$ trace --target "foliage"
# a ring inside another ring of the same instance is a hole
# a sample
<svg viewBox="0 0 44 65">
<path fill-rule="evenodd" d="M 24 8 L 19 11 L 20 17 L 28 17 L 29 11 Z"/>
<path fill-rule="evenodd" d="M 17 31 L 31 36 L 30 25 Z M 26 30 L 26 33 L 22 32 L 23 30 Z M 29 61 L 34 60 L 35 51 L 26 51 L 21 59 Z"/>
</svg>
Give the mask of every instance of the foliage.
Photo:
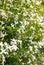
<svg viewBox="0 0 44 65">
<path fill-rule="evenodd" d="M 44 41 L 43 43 L 44 39 L 44 2 L 43 4 L 44 1 L 40 0 L 0 0 L 0 65 L 1 65 L 2 62 L 2 65 L 42 65 L 44 61 Z"/>
</svg>

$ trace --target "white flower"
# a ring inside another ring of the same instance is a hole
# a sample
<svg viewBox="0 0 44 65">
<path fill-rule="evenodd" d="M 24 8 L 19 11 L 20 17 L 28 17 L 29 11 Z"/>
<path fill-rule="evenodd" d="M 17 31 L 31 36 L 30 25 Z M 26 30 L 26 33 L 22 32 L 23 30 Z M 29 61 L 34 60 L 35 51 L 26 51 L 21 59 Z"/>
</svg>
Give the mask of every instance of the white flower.
<svg viewBox="0 0 44 65">
<path fill-rule="evenodd" d="M 24 26 L 29 24 L 29 22 L 24 19 L 23 26 L 24 24 Z"/>
<path fill-rule="evenodd" d="M 34 20 L 33 17 L 30 17 L 30 20 Z"/>
<path fill-rule="evenodd" d="M 43 18 L 44 17 L 40 16 L 37 15 L 38 22 L 40 22 L 41 23 L 43 19 Z"/>
<path fill-rule="evenodd" d="M 42 1 L 37 1 L 36 4 L 39 5 L 40 5 Z"/>
<path fill-rule="evenodd" d="M 1 31 L 1 37 L 4 37 L 5 36 Z"/>
<path fill-rule="evenodd" d="M 17 22 L 18 18 L 18 14 L 15 15 L 15 19 Z"/>
<path fill-rule="evenodd" d="M 31 40 L 34 38 L 31 36 L 28 38 Z"/>
<path fill-rule="evenodd" d="M 29 14 L 25 12 L 24 11 L 23 16 L 27 16 Z"/>
<path fill-rule="evenodd" d="M 5 55 L 9 53 L 6 51 L 2 53 L 6 54 Z"/>
<path fill-rule="evenodd" d="M 42 42 L 38 42 L 40 49 L 43 44 Z"/>
<path fill-rule="evenodd" d="M 21 0 L 21 4 L 26 2 L 25 1 L 25 0 Z"/>
<path fill-rule="evenodd" d="M 32 51 L 32 46 L 29 46 L 30 51 Z"/>
<path fill-rule="evenodd" d="M 35 16 L 35 13 L 31 12 L 31 15 L 32 17 Z"/>
<path fill-rule="evenodd" d="M 3 46 L 3 44 L 4 43 L 0 42 L 0 46 Z"/>
<path fill-rule="evenodd" d="M 7 42 L 4 42 L 4 45 L 6 48 L 10 46 L 9 45 Z"/>
<path fill-rule="evenodd" d="M 11 25 L 14 29 L 14 24 L 12 24 Z"/>
<path fill-rule="evenodd" d="M 37 47 L 35 44 L 34 46 L 35 50 Z"/>
<path fill-rule="evenodd" d="M 31 8 L 34 8 L 32 7 L 34 6 L 30 5 Z"/>
<path fill-rule="evenodd" d="M 12 45 L 17 44 L 16 40 L 13 38 L 11 42 Z"/>
<path fill-rule="evenodd" d="M 34 2 L 37 0 L 32 0 Z"/>
<path fill-rule="evenodd" d="M 16 45 L 13 45 L 12 48 L 13 49 L 16 51 L 18 49 Z"/>
<path fill-rule="evenodd" d="M 16 40 L 21 44 L 22 44 L 22 41 L 20 40 Z"/>
<path fill-rule="evenodd" d="M 30 29 L 35 30 L 35 27 L 31 26 Z"/>
<path fill-rule="evenodd" d="M 4 27 L 1 28 L 4 29 Z"/>
<path fill-rule="evenodd" d="M 27 0 L 28 4 L 30 1 L 31 0 Z"/>
<path fill-rule="evenodd" d="M 18 21 L 14 21 L 16 25 L 17 23 L 18 25 Z"/>
<path fill-rule="evenodd" d="M 30 58 L 28 63 L 31 63 L 31 59 Z"/>
<path fill-rule="evenodd" d="M 0 14 L 3 16 L 5 16 L 5 13 L 3 12 Z"/>
</svg>

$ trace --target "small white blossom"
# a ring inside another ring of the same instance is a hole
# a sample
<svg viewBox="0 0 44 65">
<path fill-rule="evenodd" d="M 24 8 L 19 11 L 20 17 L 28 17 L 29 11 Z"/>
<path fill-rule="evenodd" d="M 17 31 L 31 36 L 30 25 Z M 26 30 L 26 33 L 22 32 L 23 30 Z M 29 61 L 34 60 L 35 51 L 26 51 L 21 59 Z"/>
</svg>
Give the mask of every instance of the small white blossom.
<svg viewBox="0 0 44 65">
<path fill-rule="evenodd" d="M 42 42 L 38 42 L 40 49 L 43 44 Z"/>
<path fill-rule="evenodd" d="M 28 12 L 24 12 L 23 15 L 23 16 L 27 16 L 28 14 Z"/>
<path fill-rule="evenodd" d="M 0 46 L 3 46 L 3 44 L 4 43 L 0 42 Z"/>
<path fill-rule="evenodd" d="M 35 30 L 35 27 L 31 26 L 30 29 Z"/>
<path fill-rule="evenodd" d="M 39 16 L 37 16 L 38 22 L 40 22 L 41 23 L 43 19 L 43 17 Z"/>
<path fill-rule="evenodd" d="M 31 6 L 30 4 L 30 8 L 33 8 L 32 4 Z"/>
<path fill-rule="evenodd" d="M 13 44 L 12 49 L 16 51 L 18 49 L 16 45 L 14 45 Z"/>
<path fill-rule="evenodd" d="M 31 59 L 30 58 L 28 63 L 31 63 Z"/>
<path fill-rule="evenodd" d="M 4 11 L 2 11 L 1 14 L 3 16 L 5 16 L 6 15 Z"/>
<path fill-rule="evenodd" d="M 6 48 L 10 45 L 6 42 L 4 42 L 4 44 L 6 47 Z"/>
<path fill-rule="evenodd" d="M 16 40 L 13 38 L 11 42 L 12 45 L 17 44 Z"/>
<path fill-rule="evenodd" d="M 14 29 L 14 24 L 12 24 L 11 25 Z"/>
<path fill-rule="evenodd" d="M 23 26 L 24 24 L 24 26 L 29 24 L 29 22 L 24 19 Z"/>
<path fill-rule="evenodd" d="M 40 5 L 42 1 L 37 1 L 36 4 L 39 5 Z"/>
<path fill-rule="evenodd" d="M 19 20 L 18 19 L 18 14 L 16 14 L 15 17 L 15 21 Z M 17 23 L 17 22 L 16 21 L 16 23 Z"/>
<path fill-rule="evenodd" d="M 30 51 L 32 51 L 32 46 L 29 46 Z"/>
</svg>

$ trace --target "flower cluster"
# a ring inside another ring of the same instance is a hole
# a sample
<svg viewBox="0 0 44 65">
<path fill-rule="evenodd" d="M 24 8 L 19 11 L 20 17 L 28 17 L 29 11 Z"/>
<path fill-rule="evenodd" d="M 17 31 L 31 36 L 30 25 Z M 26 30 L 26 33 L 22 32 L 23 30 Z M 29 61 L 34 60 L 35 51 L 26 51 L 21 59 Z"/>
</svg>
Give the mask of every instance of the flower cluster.
<svg viewBox="0 0 44 65">
<path fill-rule="evenodd" d="M 43 56 L 44 56 L 43 50 L 44 48 L 44 5 L 40 4 L 42 3 L 42 0 L 0 0 L 0 60 L 2 61 L 2 65 L 12 65 L 10 64 L 15 65 L 40 65 L 41 64 L 42 65 L 43 61 L 44 63 L 43 59 L 39 59 L 41 58 L 44 58 Z M 11 60 L 9 60 L 10 58 Z M 12 60 L 12 64 L 11 61 Z"/>
</svg>

